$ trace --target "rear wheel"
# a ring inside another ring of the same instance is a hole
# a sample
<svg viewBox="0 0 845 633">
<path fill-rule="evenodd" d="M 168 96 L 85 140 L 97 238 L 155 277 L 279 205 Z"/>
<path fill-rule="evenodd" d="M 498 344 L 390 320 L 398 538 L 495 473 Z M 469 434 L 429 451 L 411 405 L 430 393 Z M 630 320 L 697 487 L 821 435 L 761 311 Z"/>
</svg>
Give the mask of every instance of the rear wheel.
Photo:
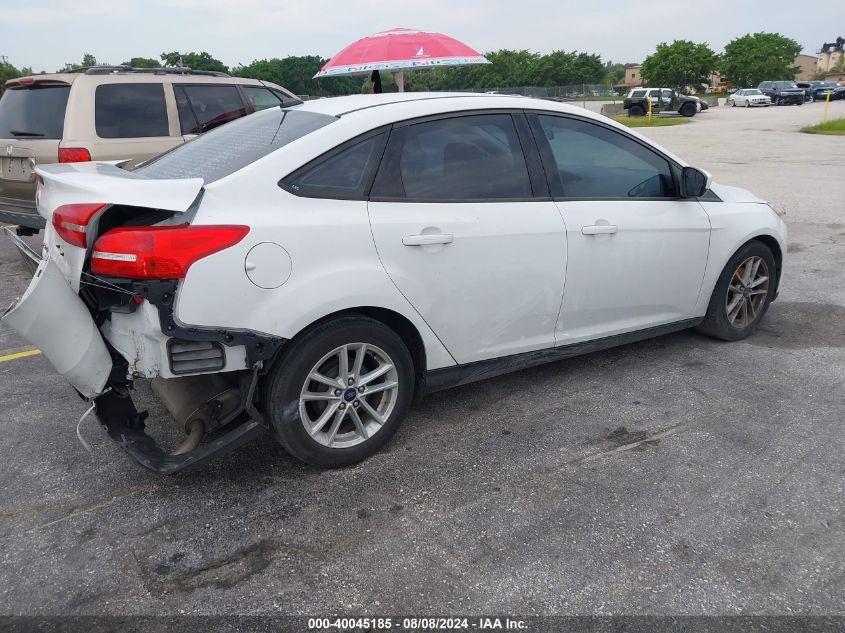
<svg viewBox="0 0 845 633">
<path fill-rule="evenodd" d="M 759 241 L 751 241 L 738 250 L 725 267 L 717 282 L 710 300 L 704 321 L 698 327 L 699 331 L 718 339 L 728 341 L 741 340 L 751 335 L 757 328 L 767 310 L 775 291 L 776 268 L 774 258 L 770 249 Z"/>
<path fill-rule="evenodd" d="M 278 440 L 292 455 L 312 465 L 328 468 L 345 466 L 365 459 L 380 449 L 391 437 L 405 416 L 413 395 L 414 373 L 410 352 L 397 334 L 382 323 L 366 317 L 350 316 L 326 322 L 294 341 L 281 358 L 268 378 L 266 399 L 269 418 Z"/>
</svg>

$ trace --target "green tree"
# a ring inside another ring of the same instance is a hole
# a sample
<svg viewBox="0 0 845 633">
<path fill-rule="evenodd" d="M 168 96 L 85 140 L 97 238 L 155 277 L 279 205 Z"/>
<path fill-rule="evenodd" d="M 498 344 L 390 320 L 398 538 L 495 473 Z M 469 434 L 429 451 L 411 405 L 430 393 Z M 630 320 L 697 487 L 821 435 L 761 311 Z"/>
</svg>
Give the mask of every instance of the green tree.
<svg viewBox="0 0 845 633">
<path fill-rule="evenodd" d="M 706 43 L 697 43 L 685 40 L 676 40 L 670 44 L 664 43 L 658 44 L 655 53 L 647 57 L 642 64 L 641 73 L 645 82 L 652 86 L 663 86 L 682 89 L 688 86 L 697 87 L 708 82 L 710 74 L 717 68 L 718 58 Z"/>
<path fill-rule="evenodd" d="M 729 80 L 736 86 L 757 86 L 760 82 L 768 80 L 794 80 L 799 68 L 794 65 L 794 60 L 803 48 L 794 40 L 776 33 L 759 32 L 736 38 L 726 45 L 718 68 L 725 79 Z"/>
<path fill-rule="evenodd" d="M 70 62 L 72 63 L 67 63 L 57 72 L 72 72 L 79 69 L 97 66 L 97 60 L 95 56 L 89 53 L 84 53 L 80 63 Z"/>
<path fill-rule="evenodd" d="M 325 78 L 317 81 L 312 78 L 327 61 L 319 56 L 290 56 L 283 59 L 273 59 L 255 60 L 248 65 L 236 67 L 232 72 L 237 76 L 259 79 L 272 82 L 282 86 L 295 94 L 318 96 L 333 96 L 360 93 L 365 78 L 348 76 Z"/>
<path fill-rule="evenodd" d="M 5 88 L 5 82 L 11 79 L 14 79 L 23 75 L 23 73 L 7 61 L 6 57 L 0 57 L 0 94 L 2 94 Z"/>
<path fill-rule="evenodd" d="M 196 70 L 214 71 L 228 73 L 229 69 L 219 60 L 213 57 L 208 52 L 189 52 L 181 53 L 177 51 L 176 52 L 164 53 L 160 55 L 163 65 L 168 67 L 181 66 Z"/>
<path fill-rule="evenodd" d="M 133 57 L 129 61 L 125 61 L 122 65 L 129 66 L 135 68 L 157 68 L 162 67 L 160 63 L 157 59 L 138 57 Z"/>
</svg>

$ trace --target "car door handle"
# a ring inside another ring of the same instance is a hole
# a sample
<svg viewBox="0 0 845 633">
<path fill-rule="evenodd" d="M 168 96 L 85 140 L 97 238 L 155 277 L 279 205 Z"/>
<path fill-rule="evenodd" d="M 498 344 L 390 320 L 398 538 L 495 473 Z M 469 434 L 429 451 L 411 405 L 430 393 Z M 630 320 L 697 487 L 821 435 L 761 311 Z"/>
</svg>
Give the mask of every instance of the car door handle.
<svg viewBox="0 0 845 633">
<path fill-rule="evenodd" d="M 429 234 L 407 235 L 402 238 L 402 243 L 407 246 L 419 246 L 452 243 L 454 238 L 452 234 L 447 234 L 439 233 L 437 234 Z"/>
<path fill-rule="evenodd" d="M 617 225 L 593 225 L 589 226 L 582 226 L 582 234 L 587 235 L 610 234 L 616 233 L 618 229 Z"/>
</svg>

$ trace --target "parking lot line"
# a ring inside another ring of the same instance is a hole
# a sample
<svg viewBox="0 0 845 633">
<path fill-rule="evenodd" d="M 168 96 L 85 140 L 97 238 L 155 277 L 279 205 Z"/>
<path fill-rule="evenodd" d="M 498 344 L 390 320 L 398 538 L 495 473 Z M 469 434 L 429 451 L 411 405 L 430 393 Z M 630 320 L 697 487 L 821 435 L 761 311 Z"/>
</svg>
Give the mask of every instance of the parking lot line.
<svg viewBox="0 0 845 633">
<path fill-rule="evenodd" d="M 25 357 L 37 355 L 42 353 L 40 349 L 30 347 L 25 348 L 20 348 L 17 350 L 6 350 L 8 351 L 0 354 L 0 363 L 14 360 Z"/>
</svg>

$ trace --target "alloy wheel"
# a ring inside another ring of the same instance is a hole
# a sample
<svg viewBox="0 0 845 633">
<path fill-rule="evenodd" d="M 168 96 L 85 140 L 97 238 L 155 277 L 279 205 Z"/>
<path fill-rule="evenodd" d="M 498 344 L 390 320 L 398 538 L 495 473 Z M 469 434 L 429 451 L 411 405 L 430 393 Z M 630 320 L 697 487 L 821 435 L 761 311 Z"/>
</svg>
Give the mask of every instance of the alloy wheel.
<svg viewBox="0 0 845 633">
<path fill-rule="evenodd" d="M 309 372 L 301 391 L 299 401 L 300 418 L 306 430 L 315 441 L 330 448 L 346 448 L 357 445 L 368 440 L 384 426 L 395 408 L 399 394 L 399 383 L 397 370 L 394 361 L 381 349 L 368 343 L 351 343 L 334 349 L 319 360 Z"/>
<path fill-rule="evenodd" d="M 734 327 L 740 329 L 747 327 L 754 322 L 761 312 L 765 304 L 769 289 L 770 276 L 766 262 L 760 256 L 751 256 L 742 262 L 735 271 L 728 286 L 726 301 L 726 309 L 728 322 Z"/>
</svg>

